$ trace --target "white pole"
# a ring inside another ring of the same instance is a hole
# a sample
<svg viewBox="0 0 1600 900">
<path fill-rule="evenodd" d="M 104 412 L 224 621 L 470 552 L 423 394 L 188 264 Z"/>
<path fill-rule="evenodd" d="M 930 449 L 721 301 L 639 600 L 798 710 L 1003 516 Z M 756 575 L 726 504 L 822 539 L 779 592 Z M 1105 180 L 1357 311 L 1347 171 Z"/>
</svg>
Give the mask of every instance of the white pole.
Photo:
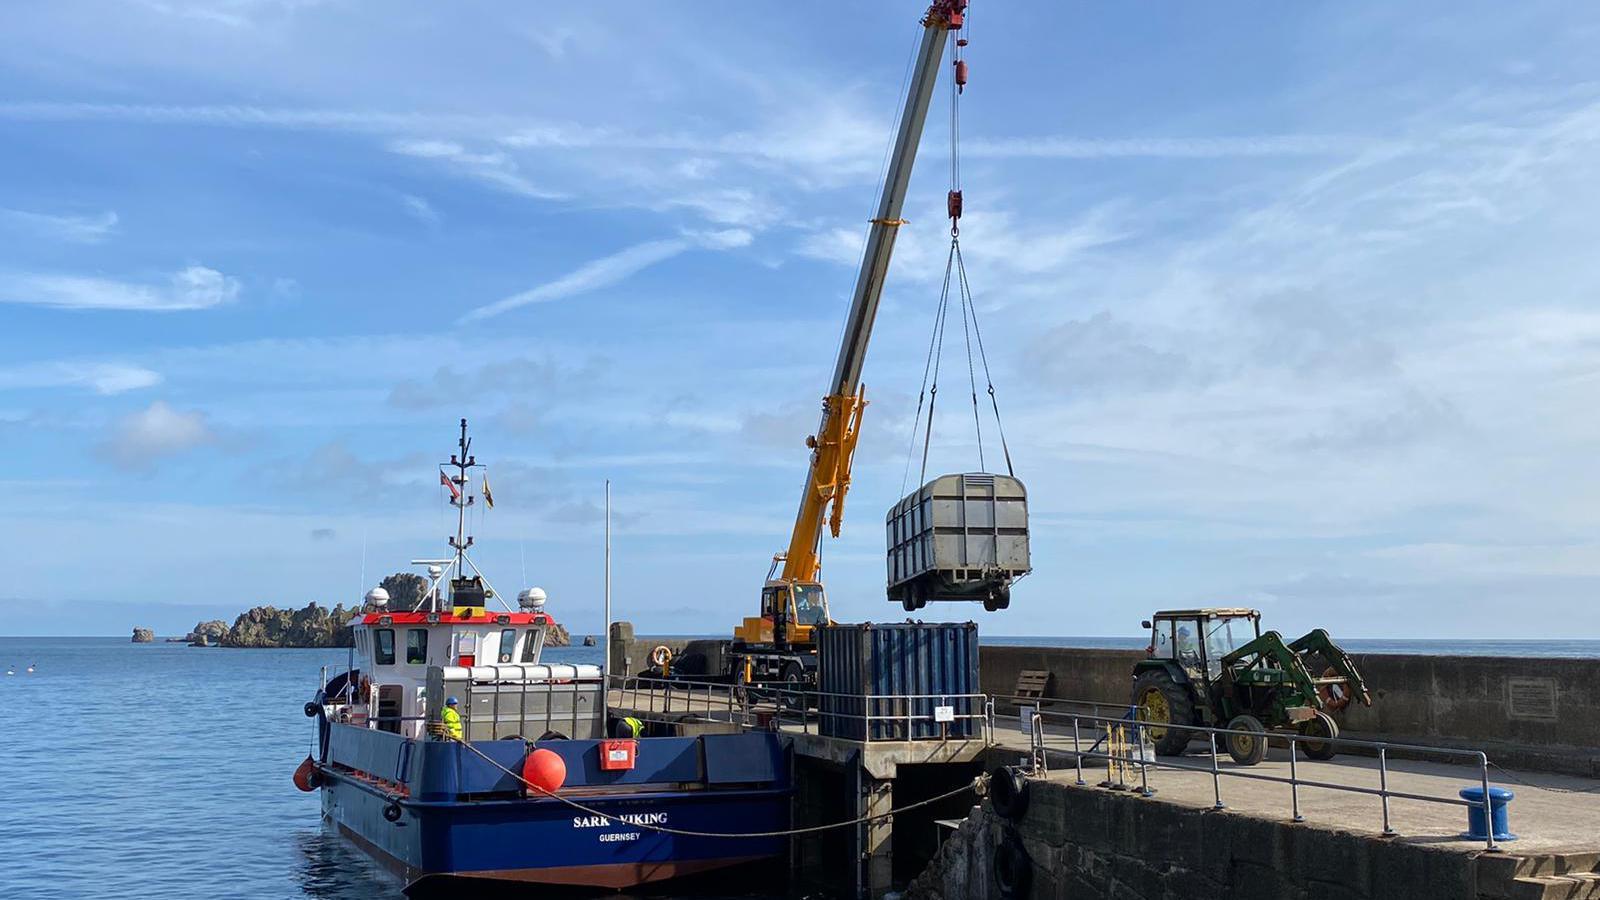
<svg viewBox="0 0 1600 900">
<path fill-rule="evenodd" d="M 610 648 L 611 602 L 611 574 L 610 511 L 610 483 L 608 478 L 605 482 L 604 501 L 604 569 L 603 630 L 602 645 L 604 653 L 602 687 L 602 729 L 606 728 L 609 721 Z"/>
</svg>

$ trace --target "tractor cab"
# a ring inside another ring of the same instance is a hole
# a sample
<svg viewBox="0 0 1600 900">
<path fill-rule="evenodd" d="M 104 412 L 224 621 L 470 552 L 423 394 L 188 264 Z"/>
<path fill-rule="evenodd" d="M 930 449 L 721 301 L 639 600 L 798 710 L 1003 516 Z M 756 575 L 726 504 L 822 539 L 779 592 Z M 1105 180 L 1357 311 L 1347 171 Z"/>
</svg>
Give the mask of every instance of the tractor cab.
<svg viewBox="0 0 1600 900">
<path fill-rule="evenodd" d="M 1152 632 L 1148 653 L 1152 659 L 1172 660 L 1195 681 L 1204 682 L 1221 676 L 1222 659 L 1260 636 L 1260 614 L 1258 610 L 1243 608 L 1211 608 L 1161 612 L 1141 624 Z"/>
</svg>

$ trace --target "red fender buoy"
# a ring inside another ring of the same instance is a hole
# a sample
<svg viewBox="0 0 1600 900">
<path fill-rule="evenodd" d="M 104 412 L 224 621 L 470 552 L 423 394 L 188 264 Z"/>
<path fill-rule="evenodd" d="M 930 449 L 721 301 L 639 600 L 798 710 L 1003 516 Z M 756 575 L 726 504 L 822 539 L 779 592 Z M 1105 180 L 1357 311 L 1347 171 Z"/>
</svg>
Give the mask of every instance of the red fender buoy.
<svg viewBox="0 0 1600 900">
<path fill-rule="evenodd" d="M 566 775 L 566 767 L 562 758 L 553 751 L 542 748 L 536 748 L 525 757 L 522 768 L 522 778 L 532 792 L 538 794 L 552 794 L 563 786 Z"/>
<path fill-rule="evenodd" d="M 293 775 L 293 783 L 300 790 L 304 792 L 313 792 L 316 788 L 313 780 L 315 776 L 316 768 L 312 757 L 308 755 L 304 761 L 297 767 Z"/>
</svg>

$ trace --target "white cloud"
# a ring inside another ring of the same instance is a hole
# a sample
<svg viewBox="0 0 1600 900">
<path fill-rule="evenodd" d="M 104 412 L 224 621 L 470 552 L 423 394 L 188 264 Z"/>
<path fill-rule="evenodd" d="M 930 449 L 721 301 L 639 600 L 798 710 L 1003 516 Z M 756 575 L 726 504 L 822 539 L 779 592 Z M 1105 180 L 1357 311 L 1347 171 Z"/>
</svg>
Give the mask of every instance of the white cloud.
<svg viewBox="0 0 1600 900">
<path fill-rule="evenodd" d="M 210 308 L 233 301 L 241 291 L 238 281 L 210 268 L 194 265 L 174 273 L 164 285 L 136 283 L 92 276 L 27 273 L 0 274 L 0 303 L 26 304 L 69 309 L 93 309 L 167 312 Z"/>
<path fill-rule="evenodd" d="M 85 387 L 103 395 L 113 395 L 154 386 L 163 382 L 159 373 L 140 366 L 120 363 L 69 361 L 55 361 L 0 369 L 0 389 L 16 389 L 70 387 Z"/>
<path fill-rule="evenodd" d="M 202 446 L 215 443 L 218 437 L 202 412 L 177 410 L 164 401 L 157 400 L 144 409 L 131 413 L 116 422 L 107 438 L 96 448 L 100 457 L 116 467 L 131 471 L 148 470 L 162 459 Z"/>
<path fill-rule="evenodd" d="M 456 141 L 433 139 L 405 139 L 391 142 L 388 147 L 394 153 L 417 158 L 440 161 L 453 167 L 461 173 L 514 193 L 536 199 L 556 199 L 565 195 L 540 186 L 520 174 L 516 162 L 503 152 L 475 153 Z"/>
<path fill-rule="evenodd" d="M 676 239 L 650 241 L 632 246 L 613 254 L 591 261 L 556 279 L 472 310 L 462 318 L 463 322 L 486 319 L 523 306 L 557 300 L 611 286 L 649 267 L 681 254 L 693 246 L 689 241 Z"/>
<path fill-rule="evenodd" d="M 1233 157 L 1294 156 L 1349 156 L 1384 146 L 1389 142 L 1354 136 L 1303 134 L 1197 137 L 1097 138 L 1062 136 L 977 138 L 964 141 L 961 146 L 963 155 L 972 158 L 1104 159 L 1138 157 L 1188 159 L 1213 159 Z"/>
<path fill-rule="evenodd" d="M 404 208 L 407 213 L 425 224 L 437 224 L 441 218 L 430 202 L 419 196 L 404 194 L 401 199 Z"/>
<path fill-rule="evenodd" d="M 14 229 L 53 239 L 82 243 L 97 243 L 114 232 L 119 219 L 115 212 L 108 211 L 93 215 L 51 214 L 12 209 L 0 209 L 0 222 Z"/>
</svg>

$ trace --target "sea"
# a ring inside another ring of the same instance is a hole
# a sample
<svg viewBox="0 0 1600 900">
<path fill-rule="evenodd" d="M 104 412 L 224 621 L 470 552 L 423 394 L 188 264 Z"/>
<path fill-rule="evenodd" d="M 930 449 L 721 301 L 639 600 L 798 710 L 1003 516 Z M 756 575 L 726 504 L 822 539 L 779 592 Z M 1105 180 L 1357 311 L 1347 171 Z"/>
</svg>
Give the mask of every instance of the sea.
<svg viewBox="0 0 1600 900">
<path fill-rule="evenodd" d="M 325 665 L 331 673 L 345 670 L 347 650 L 260 650 L 202 649 L 174 643 L 133 644 L 126 638 L 0 638 L 0 679 L 0 898 L 170 898 L 176 900 L 227 898 L 319 898 L 323 900 L 400 899 L 402 883 L 320 822 L 317 797 L 294 789 L 291 774 L 313 745 L 313 724 L 301 711 Z M 1600 658 L 1600 641 L 1351 641 L 1346 646 L 1355 651 Z M 996 637 L 984 643 L 1138 648 L 1142 641 L 1098 638 Z M 548 648 L 550 662 L 599 663 L 597 648 Z"/>
</svg>

